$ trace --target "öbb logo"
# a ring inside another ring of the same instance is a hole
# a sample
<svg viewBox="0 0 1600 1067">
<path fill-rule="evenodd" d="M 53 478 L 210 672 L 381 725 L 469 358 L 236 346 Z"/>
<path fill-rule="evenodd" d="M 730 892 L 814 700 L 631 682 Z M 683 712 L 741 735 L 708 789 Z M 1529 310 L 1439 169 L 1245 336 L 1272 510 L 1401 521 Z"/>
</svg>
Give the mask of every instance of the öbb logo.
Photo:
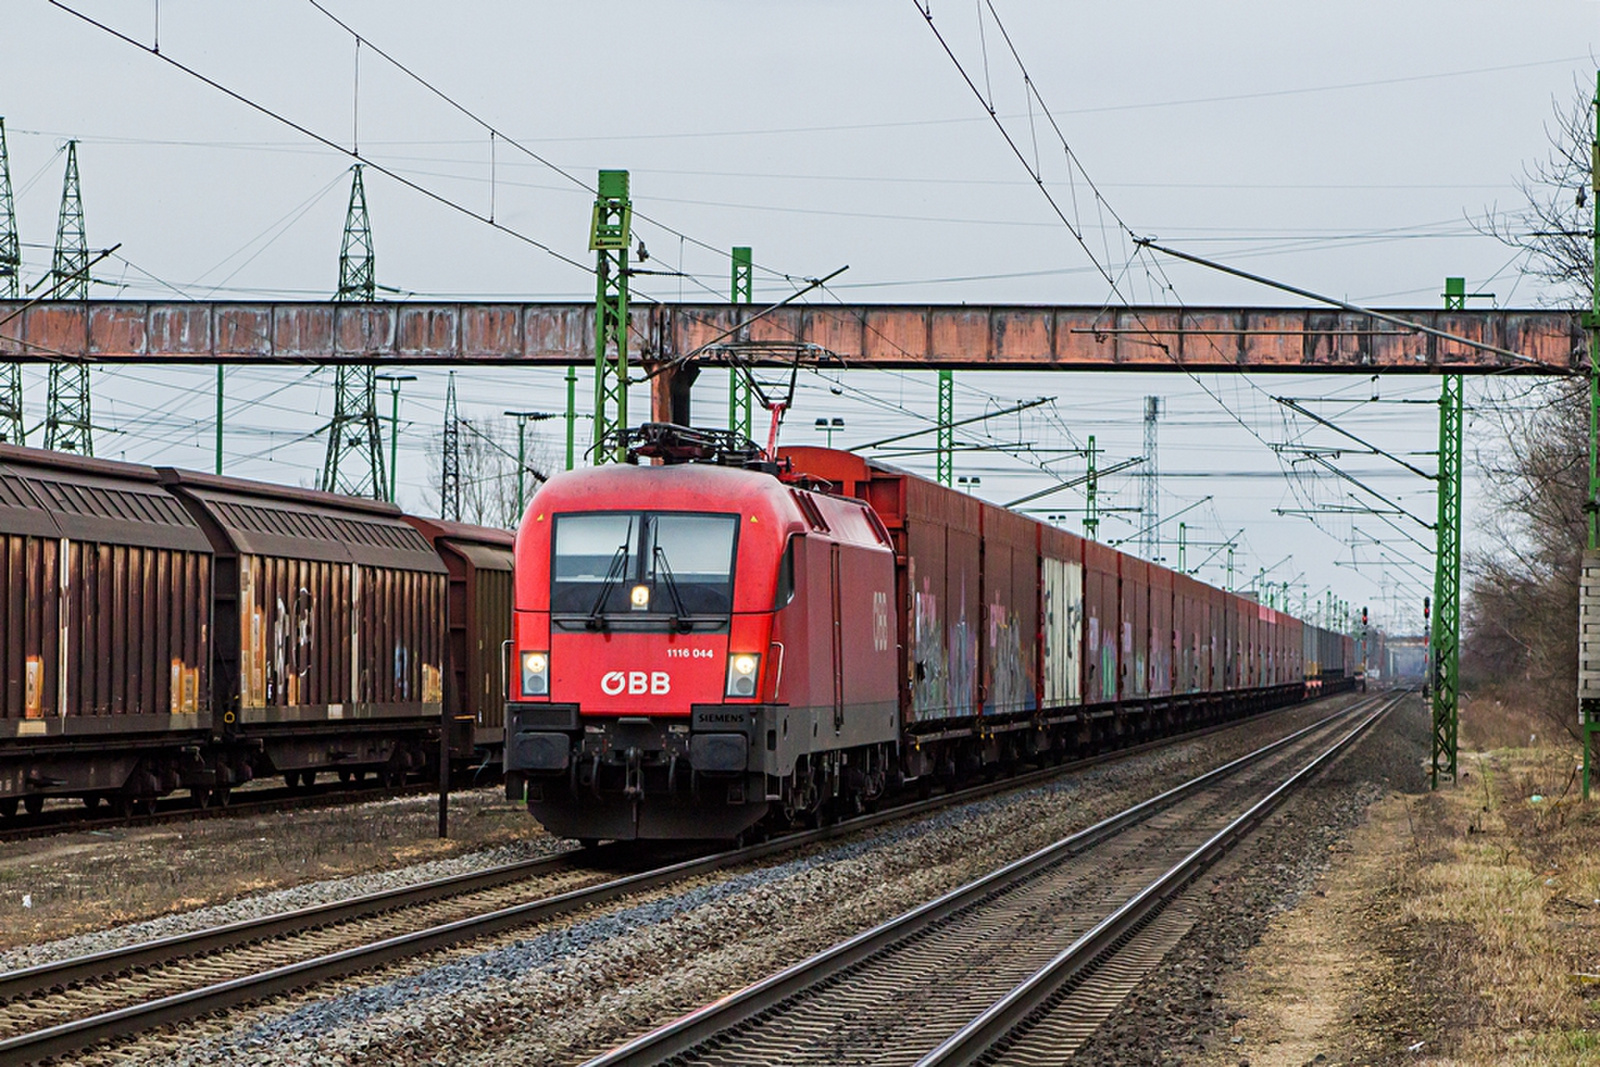
<svg viewBox="0 0 1600 1067">
<path fill-rule="evenodd" d="M 670 675 L 666 672 L 618 671 L 604 673 L 601 680 L 601 689 L 607 696 L 616 696 L 626 692 L 630 695 L 666 695 L 670 693 Z"/>
</svg>

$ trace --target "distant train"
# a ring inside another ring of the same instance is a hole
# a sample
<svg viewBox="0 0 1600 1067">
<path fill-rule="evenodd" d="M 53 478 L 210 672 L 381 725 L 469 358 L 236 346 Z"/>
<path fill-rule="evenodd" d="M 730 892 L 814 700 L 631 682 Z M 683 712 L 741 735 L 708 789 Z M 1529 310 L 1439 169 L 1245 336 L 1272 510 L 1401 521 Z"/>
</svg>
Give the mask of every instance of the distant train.
<svg viewBox="0 0 1600 1067">
<path fill-rule="evenodd" d="M 825 448 L 788 448 L 772 458 L 726 434 L 649 423 L 628 438 L 635 459 L 656 460 L 558 474 L 537 491 L 517 533 L 512 688 L 505 719 L 507 788 L 552 832 L 582 839 L 734 838 L 762 823 L 814 822 L 835 811 L 854 811 L 909 783 L 948 783 L 1017 763 L 1071 755 L 1170 734 L 1354 684 L 1353 639 L 886 465 Z"/>
<path fill-rule="evenodd" d="M 508 532 L 405 516 L 392 505 L 313 491 L 0 445 L 0 817 L 39 811 L 48 797 L 73 797 L 127 811 L 147 808 L 159 797 L 186 788 L 200 803 L 225 802 L 234 787 L 255 778 L 280 775 L 292 785 L 310 785 L 320 773 L 351 782 L 372 773 L 393 781 L 436 764 L 445 722 L 454 760 L 499 758 L 505 699 L 502 645 L 509 636 L 513 539 Z"/>
</svg>

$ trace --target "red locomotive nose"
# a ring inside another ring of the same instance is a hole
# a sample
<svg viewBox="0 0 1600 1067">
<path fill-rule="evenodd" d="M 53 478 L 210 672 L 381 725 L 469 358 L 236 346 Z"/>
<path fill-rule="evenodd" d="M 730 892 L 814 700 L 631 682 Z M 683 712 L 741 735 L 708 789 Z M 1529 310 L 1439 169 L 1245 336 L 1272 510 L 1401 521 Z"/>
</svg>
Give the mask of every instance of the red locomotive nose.
<svg viewBox="0 0 1600 1067">
<path fill-rule="evenodd" d="M 694 704 L 721 703 L 728 652 L 729 634 L 623 633 L 553 633 L 551 643 L 551 701 L 577 704 L 585 714 L 688 717 Z"/>
</svg>

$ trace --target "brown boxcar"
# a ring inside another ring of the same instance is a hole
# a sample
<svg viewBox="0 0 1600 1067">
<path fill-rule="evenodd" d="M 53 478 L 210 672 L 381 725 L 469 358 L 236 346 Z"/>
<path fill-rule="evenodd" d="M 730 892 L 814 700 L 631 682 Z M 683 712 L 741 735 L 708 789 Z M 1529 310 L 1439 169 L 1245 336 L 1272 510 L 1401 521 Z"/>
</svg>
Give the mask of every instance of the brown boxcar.
<svg viewBox="0 0 1600 1067">
<path fill-rule="evenodd" d="M 1206 635 L 1203 587 L 1191 577 L 1178 573 L 1174 576 L 1175 654 L 1175 693 L 1193 693 L 1204 691 L 1206 678 L 1202 650 Z"/>
<path fill-rule="evenodd" d="M 907 581 L 912 594 L 909 608 L 912 718 L 915 723 L 972 717 L 978 711 L 978 635 L 982 595 L 980 566 L 981 527 L 980 504 L 976 499 L 918 478 L 906 478 L 904 523 L 907 534 Z"/>
<path fill-rule="evenodd" d="M 1149 693 L 1154 696 L 1167 696 L 1174 692 L 1174 662 L 1177 645 L 1176 606 L 1174 600 L 1176 575 L 1166 568 L 1153 564 L 1149 566 L 1150 586 Z"/>
<path fill-rule="evenodd" d="M 457 758 L 499 762 L 503 746 L 507 667 L 502 658 L 504 644 L 512 636 L 514 536 L 510 531 L 406 515 L 406 520 L 430 542 L 449 572 L 449 591 L 446 610 L 448 633 L 445 696 L 457 728 L 452 737 L 452 752 Z"/>
<path fill-rule="evenodd" d="M 1038 707 L 1040 573 L 1039 568 L 1039 524 L 1025 516 L 986 504 L 981 507 L 982 537 L 982 631 L 979 638 L 982 709 L 984 715 L 1004 717 L 1033 713 Z"/>
<path fill-rule="evenodd" d="M 1121 618 L 1121 599 L 1119 589 L 1119 563 L 1122 557 L 1112 548 L 1087 540 L 1084 544 L 1084 606 L 1086 622 L 1085 649 L 1085 701 L 1090 704 L 1112 702 L 1119 698 L 1119 637 Z"/>
<path fill-rule="evenodd" d="M 319 771 L 334 770 L 347 779 L 377 769 L 393 780 L 435 758 L 442 701 L 444 612 L 447 570 L 426 540 L 390 504 L 165 468 L 161 478 L 205 530 L 216 556 L 214 675 L 223 735 L 238 744 L 219 772 L 229 783 L 264 773 L 283 773 L 289 781 L 308 785 Z"/>
<path fill-rule="evenodd" d="M 1120 648 L 1123 659 L 1121 674 L 1123 698 L 1142 699 L 1148 695 L 1149 645 L 1150 637 L 1150 566 L 1144 559 L 1124 554 L 1121 558 L 1121 584 L 1122 618 L 1120 634 Z"/>
<path fill-rule="evenodd" d="M 0 812 L 14 813 L 19 798 L 36 811 L 48 794 L 142 802 L 183 785 L 202 790 L 210 784 L 195 747 L 211 728 L 209 659 L 212 552 L 204 533 L 161 487 L 154 469 L 0 445 L 0 657 Z"/>
<path fill-rule="evenodd" d="M 1049 710 L 1071 708 L 1084 702 L 1084 596 L 1083 539 L 1049 525 L 1040 529 L 1041 555 L 1042 703 Z"/>
</svg>

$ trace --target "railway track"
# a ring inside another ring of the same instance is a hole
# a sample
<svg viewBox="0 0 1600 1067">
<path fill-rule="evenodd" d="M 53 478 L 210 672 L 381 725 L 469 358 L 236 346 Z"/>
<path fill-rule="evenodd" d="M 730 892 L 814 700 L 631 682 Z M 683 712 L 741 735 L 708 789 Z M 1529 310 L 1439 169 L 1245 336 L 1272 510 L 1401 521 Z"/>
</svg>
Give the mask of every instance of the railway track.
<svg viewBox="0 0 1600 1067">
<path fill-rule="evenodd" d="M 0 974 L 0 1062 L 26 1062 L 61 1055 L 237 1005 L 255 1001 L 662 887 L 999 793 L 1019 789 L 1069 773 L 1214 732 L 1219 726 L 1026 773 L 739 849 L 693 857 L 613 877 L 628 850 L 619 846 L 579 850 L 260 918 Z"/>
<path fill-rule="evenodd" d="M 406 796 L 437 795 L 437 779 L 392 786 L 374 778 L 358 783 L 329 782 L 309 787 L 288 788 L 278 785 L 259 788 L 244 787 L 234 791 L 225 805 L 214 801 L 201 807 L 192 796 L 169 796 L 157 800 L 153 811 L 146 813 L 110 814 L 107 804 L 76 809 L 56 804 L 36 815 L 20 814 L 0 818 L 0 842 L 26 840 L 60 834 L 235 817 L 283 811 L 319 808 Z M 453 792 L 487 784 L 468 774 L 451 786 Z"/>
<path fill-rule="evenodd" d="M 1175 901 L 1200 873 L 1405 696 L 1375 697 L 1109 818 L 591 1061 L 585 1067 L 630 1067 L 645 1064 L 837 1063 L 841 1058 L 924 1067 L 985 1062 L 1056 1063 L 1087 1036 L 1180 936 L 1191 919 Z"/>
</svg>

